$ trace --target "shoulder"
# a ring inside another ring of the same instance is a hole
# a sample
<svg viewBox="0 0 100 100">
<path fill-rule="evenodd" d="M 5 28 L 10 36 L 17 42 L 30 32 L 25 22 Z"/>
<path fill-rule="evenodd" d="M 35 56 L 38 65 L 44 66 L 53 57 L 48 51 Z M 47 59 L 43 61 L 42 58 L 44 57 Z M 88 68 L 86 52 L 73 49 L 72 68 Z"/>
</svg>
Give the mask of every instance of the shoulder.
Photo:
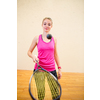
<svg viewBox="0 0 100 100">
<path fill-rule="evenodd" d="M 38 35 L 33 38 L 36 40 L 39 38 L 39 35 Z"/>
<path fill-rule="evenodd" d="M 38 43 L 39 37 L 41 35 L 36 35 L 33 40 L 34 42 Z"/>
<path fill-rule="evenodd" d="M 36 40 L 38 40 L 41 35 L 42 34 L 38 35 L 37 35 L 33 38 Z"/>
</svg>

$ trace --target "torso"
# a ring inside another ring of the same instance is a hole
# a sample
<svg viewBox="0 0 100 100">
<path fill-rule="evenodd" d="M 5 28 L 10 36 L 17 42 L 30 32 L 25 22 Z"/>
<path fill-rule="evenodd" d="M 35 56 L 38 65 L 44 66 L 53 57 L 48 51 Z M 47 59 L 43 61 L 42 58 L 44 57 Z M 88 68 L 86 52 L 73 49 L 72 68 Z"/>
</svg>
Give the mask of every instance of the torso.
<svg viewBox="0 0 100 100">
<path fill-rule="evenodd" d="M 42 35 L 39 35 L 38 39 L 36 40 L 38 40 L 37 43 L 38 54 L 39 62 L 40 66 L 47 70 L 47 71 L 51 71 L 55 70 L 55 65 L 54 52 L 55 44 L 54 39 L 52 36 L 51 40 L 47 41 L 46 39 L 44 40 L 42 39 Z M 35 70 L 37 67 L 37 65 L 35 65 Z"/>
</svg>

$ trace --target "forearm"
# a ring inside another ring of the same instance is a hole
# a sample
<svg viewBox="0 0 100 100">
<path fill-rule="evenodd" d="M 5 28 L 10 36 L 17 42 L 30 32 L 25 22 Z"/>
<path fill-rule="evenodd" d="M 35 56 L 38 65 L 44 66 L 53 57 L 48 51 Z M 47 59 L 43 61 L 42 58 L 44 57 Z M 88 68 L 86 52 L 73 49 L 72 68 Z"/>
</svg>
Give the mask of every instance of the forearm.
<svg viewBox="0 0 100 100">
<path fill-rule="evenodd" d="M 39 60 L 36 55 L 33 55 L 32 52 L 28 51 L 28 53 L 27 53 L 30 58 L 32 58 L 34 63 L 36 63 L 36 61 L 40 61 Z"/>
<path fill-rule="evenodd" d="M 32 52 L 28 51 L 27 53 L 29 57 L 33 59 L 34 55 L 33 56 Z"/>
<path fill-rule="evenodd" d="M 55 61 L 58 67 L 61 67 L 60 64 L 59 58 L 57 54 L 55 54 Z"/>
<path fill-rule="evenodd" d="M 55 52 L 54 53 L 55 61 L 58 67 L 58 79 L 60 79 L 62 75 L 61 71 L 61 67 L 58 55 L 57 50 L 57 40 L 55 38 Z"/>
<path fill-rule="evenodd" d="M 55 55 L 55 60 L 58 67 L 58 79 L 60 79 L 62 75 L 61 70 L 60 62 L 59 59 L 58 55 Z"/>
</svg>

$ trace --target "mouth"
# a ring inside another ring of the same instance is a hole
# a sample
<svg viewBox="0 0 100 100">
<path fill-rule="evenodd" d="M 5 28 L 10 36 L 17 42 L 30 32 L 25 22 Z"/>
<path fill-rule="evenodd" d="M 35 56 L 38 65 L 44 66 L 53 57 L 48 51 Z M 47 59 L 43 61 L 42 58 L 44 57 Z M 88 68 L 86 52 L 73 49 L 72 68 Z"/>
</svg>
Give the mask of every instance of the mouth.
<svg viewBox="0 0 100 100">
<path fill-rule="evenodd" d="M 47 30 L 48 30 L 48 28 L 44 28 Z"/>
</svg>

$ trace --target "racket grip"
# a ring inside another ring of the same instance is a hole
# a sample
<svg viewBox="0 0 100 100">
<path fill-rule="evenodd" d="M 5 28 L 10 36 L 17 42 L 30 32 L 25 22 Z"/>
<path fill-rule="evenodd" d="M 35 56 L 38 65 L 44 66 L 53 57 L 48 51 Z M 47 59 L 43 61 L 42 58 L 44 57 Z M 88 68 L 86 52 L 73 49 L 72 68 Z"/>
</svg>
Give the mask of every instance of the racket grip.
<svg viewBox="0 0 100 100">
<path fill-rule="evenodd" d="M 36 60 L 37 65 L 40 66 L 38 62 L 38 60 Z"/>
</svg>

